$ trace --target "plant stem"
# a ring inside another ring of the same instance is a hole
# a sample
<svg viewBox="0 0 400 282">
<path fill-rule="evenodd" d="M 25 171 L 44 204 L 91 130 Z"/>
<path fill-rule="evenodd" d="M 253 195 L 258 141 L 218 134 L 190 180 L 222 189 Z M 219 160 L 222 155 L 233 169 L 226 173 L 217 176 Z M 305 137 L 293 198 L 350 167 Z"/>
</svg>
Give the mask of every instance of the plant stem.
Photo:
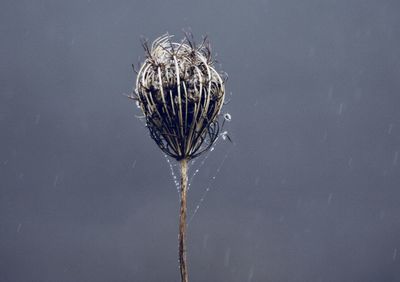
<svg viewBox="0 0 400 282">
<path fill-rule="evenodd" d="M 179 260 L 180 268 L 181 282 L 188 282 L 188 276 L 186 258 L 186 246 L 185 242 L 186 230 L 186 205 L 187 183 L 187 159 L 182 159 L 180 162 L 181 166 L 180 193 L 181 197 L 180 202 L 180 211 L 179 234 Z"/>
</svg>

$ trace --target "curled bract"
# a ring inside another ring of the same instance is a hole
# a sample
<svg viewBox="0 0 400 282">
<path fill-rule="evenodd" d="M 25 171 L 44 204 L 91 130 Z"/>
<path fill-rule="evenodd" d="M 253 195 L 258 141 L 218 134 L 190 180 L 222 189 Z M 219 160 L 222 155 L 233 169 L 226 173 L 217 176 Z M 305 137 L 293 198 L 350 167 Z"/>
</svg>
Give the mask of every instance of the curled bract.
<svg viewBox="0 0 400 282">
<path fill-rule="evenodd" d="M 225 92 L 224 81 L 219 73 L 215 70 L 208 41 L 204 40 L 198 47 L 187 37 L 180 43 L 171 42 L 172 36 L 166 34 L 156 39 L 149 48 L 147 43 L 143 43 L 146 53 L 146 58 L 138 72 L 135 91 L 137 101 L 146 118 L 146 125 L 149 129 L 151 136 L 163 152 L 177 160 L 194 158 L 210 148 L 218 136 L 219 130 L 218 116 L 224 102 Z"/>
</svg>

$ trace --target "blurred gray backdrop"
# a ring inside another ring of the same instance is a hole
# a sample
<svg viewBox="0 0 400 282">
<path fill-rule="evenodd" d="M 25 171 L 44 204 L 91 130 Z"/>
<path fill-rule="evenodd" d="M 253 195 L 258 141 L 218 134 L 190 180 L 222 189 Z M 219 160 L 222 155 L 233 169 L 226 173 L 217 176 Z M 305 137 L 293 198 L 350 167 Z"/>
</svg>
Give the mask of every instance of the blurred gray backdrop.
<svg viewBox="0 0 400 282">
<path fill-rule="evenodd" d="M 227 128 L 235 144 L 220 140 L 194 180 L 189 195 L 191 213 L 207 187 L 211 187 L 189 227 L 188 241 L 190 282 L 334 281 L 400 281 L 400 3 L 396 1 L 277 1 L 206 0 L 202 1 L 93 1 L 0 1 L 0 281 L 120 281 L 155 282 L 178 281 L 177 243 L 178 197 L 167 161 L 150 138 L 143 123 L 134 115 L 141 115 L 134 103 L 121 94 L 131 92 L 135 78 L 130 63 L 138 64 L 144 53 L 139 41 L 142 34 L 151 40 L 168 31 L 179 40 L 183 37 L 182 28 L 191 29 L 198 40 L 205 34 L 209 35 L 218 60 L 229 75 L 227 88 L 229 103 L 224 110 L 233 116 Z"/>
</svg>

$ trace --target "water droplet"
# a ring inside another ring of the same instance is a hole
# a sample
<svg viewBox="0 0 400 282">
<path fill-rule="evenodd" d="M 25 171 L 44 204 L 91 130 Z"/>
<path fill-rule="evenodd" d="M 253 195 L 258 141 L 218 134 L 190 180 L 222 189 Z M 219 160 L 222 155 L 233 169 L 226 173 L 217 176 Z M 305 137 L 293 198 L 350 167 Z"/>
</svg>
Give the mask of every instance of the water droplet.
<svg viewBox="0 0 400 282">
<path fill-rule="evenodd" d="M 140 110 L 141 106 L 140 108 L 140 102 L 138 101 L 136 101 L 136 105 L 138 109 L 139 108 Z"/>
<path fill-rule="evenodd" d="M 173 164 L 169 159 L 167 155 L 164 155 L 165 158 L 170 168 L 171 174 L 171 175 L 173 179 L 174 184 L 175 184 L 178 195 L 179 198 L 180 193 L 179 186 L 179 182 L 177 181 L 177 177 L 174 170 L 174 166 Z"/>
<path fill-rule="evenodd" d="M 212 183 L 215 181 L 216 177 L 218 174 L 226 159 L 228 157 L 229 151 L 225 154 L 225 155 L 217 169 L 215 173 L 215 174 L 210 181 L 210 186 L 206 186 L 206 188 L 194 211 L 191 216 L 188 222 L 189 225 L 198 211 L 206 196 L 212 187 Z M 204 159 L 203 162 L 205 161 Z"/>
<path fill-rule="evenodd" d="M 214 151 L 214 147 L 211 147 L 210 151 Z"/>
<path fill-rule="evenodd" d="M 231 121 L 231 115 L 229 113 L 225 113 L 224 115 L 224 119 L 229 122 Z"/>
<path fill-rule="evenodd" d="M 225 131 L 221 133 L 221 136 L 223 140 L 226 140 L 228 136 L 228 132 L 226 131 Z"/>
</svg>

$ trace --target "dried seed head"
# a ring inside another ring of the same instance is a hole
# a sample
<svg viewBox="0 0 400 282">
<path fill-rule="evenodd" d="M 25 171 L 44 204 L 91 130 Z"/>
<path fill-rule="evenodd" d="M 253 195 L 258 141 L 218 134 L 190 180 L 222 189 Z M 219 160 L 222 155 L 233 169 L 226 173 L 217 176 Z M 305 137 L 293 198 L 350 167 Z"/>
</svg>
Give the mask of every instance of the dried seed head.
<svg viewBox="0 0 400 282">
<path fill-rule="evenodd" d="M 145 42 L 143 45 L 147 53 L 147 57 L 140 69 L 137 76 L 135 92 L 140 106 L 146 118 L 146 124 L 150 131 L 150 134 L 162 151 L 178 160 L 194 158 L 211 147 L 218 136 L 219 130 L 218 116 L 223 104 L 225 94 L 224 83 L 220 75 L 214 68 L 209 44 L 206 39 L 198 48 L 191 39 L 187 38 L 180 43 L 175 43 L 171 41 L 172 36 L 167 34 L 158 38 L 152 43 L 151 48 Z"/>
</svg>

